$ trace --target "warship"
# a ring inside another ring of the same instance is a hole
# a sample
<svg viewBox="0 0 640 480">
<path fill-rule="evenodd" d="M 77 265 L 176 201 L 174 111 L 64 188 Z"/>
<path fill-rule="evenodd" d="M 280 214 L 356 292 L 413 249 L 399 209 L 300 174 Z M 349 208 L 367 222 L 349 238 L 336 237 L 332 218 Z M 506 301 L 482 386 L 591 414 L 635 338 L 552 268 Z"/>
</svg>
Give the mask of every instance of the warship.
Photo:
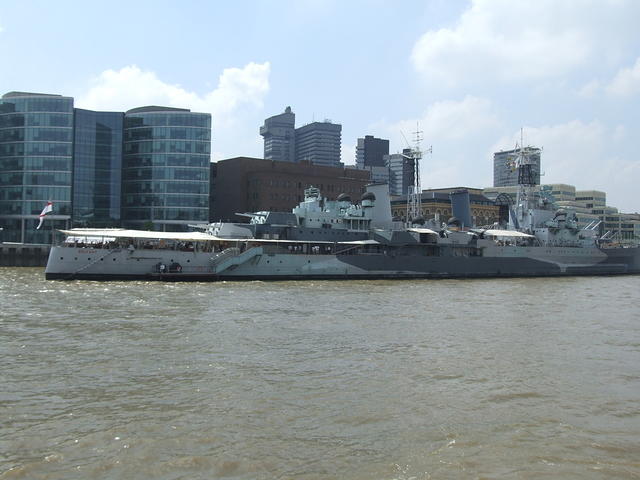
<svg viewBox="0 0 640 480">
<path fill-rule="evenodd" d="M 311 187 L 305 190 L 304 200 L 290 212 L 258 212 L 241 214 L 249 223 L 220 222 L 208 224 L 193 232 L 164 232 L 118 229 L 79 229 L 61 230 L 65 237 L 60 244 L 52 247 L 45 272 L 47 279 L 81 279 L 100 280 L 125 279 L 181 281 L 344 279 L 460 278 L 640 274 L 640 248 L 616 245 L 599 235 L 596 222 L 580 229 L 573 211 L 553 208 L 553 202 L 533 190 L 524 178 L 516 202 L 509 210 L 509 222 L 504 225 L 470 227 L 453 217 L 448 222 L 424 221 L 417 215 L 408 222 L 395 222 L 391 215 L 390 197 L 387 184 L 370 184 L 357 203 L 344 193 L 335 200 L 325 199 L 318 188 Z M 519 167 L 526 177 L 527 169 L 525 160 Z"/>
</svg>

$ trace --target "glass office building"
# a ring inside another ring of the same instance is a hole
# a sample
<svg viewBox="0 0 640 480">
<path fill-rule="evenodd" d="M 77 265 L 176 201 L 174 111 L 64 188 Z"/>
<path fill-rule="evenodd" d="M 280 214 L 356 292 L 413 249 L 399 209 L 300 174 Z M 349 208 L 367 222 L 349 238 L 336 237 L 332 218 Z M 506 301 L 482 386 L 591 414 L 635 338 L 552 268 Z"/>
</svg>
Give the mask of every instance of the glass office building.
<svg viewBox="0 0 640 480">
<path fill-rule="evenodd" d="M 99 112 L 75 108 L 73 195 L 72 223 L 74 227 L 113 227 L 120 226 L 121 206 L 121 182 L 123 127 L 124 112 Z"/>
<path fill-rule="evenodd" d="M 209 193 L 211 130 L 211 115 L 182 109 L 163 107 L 142 107 L 125 112 L 101 112 L 74 108 L 74 98 L 40 93 L 10 92 L 0 98 L 0 242 L 51 243 L 54 229 L 77 227 L 116 227 L 151 228 L 167 231 L 186 230 L 189 223 L 207 223 L 209 215 Z M 53 201 L 53 211 L 47 216 L 43 227 L 38 231 L 39 215 L 48 201 Z"/>
<path fill-rule="evenodd" d="M 64 228 L 69 226 L 71 215 L 73 132 L 73 98 L 58 95 L 18 92 L 10 92 L 0 97 L 0 226 L 3 230 L 0 237 L 4 242 L 51 243 L 52 228 Z M 39 214 L 48 201 L 54 202 L 53 212 L 48 215 L 44 227 L 38 230 Z"/>
<path fill-rule="evenodd" d="M 188 224 L 208 222 L 211 130 L 211 114 L 198 113 L 185 109 L 151 106 L 128 110 L 124 115 L 123 192 L 122 219 L 125 227 L 152 229 L 164 231 L 177 231 L 186 230 Z"/>
</svg>

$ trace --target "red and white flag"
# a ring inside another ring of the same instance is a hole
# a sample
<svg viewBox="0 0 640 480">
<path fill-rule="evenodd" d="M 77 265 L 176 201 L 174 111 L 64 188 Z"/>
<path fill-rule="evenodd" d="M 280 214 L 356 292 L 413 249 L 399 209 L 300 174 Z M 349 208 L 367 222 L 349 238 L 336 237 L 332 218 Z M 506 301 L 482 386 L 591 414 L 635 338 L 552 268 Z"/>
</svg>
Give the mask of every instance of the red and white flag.
<svg viewBox="0 0 640 480">
<path fill-rule="evenodd" d="M 42 226 L 45 215 L 53 211 L 53 204 L 50 200 L 46 205 L 42 211 L 39 216 L 39 223 L 37 227 L 38 230 L 41 226 Z"/>
</svg>

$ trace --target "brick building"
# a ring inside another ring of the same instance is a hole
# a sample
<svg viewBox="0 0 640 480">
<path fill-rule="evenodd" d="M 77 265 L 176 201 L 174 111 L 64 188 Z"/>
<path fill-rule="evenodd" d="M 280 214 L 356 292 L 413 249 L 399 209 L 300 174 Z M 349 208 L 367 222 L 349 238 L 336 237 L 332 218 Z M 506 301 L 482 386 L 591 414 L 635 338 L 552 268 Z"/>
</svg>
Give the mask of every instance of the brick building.
<svg viewBox="0 0 640 480">
<path fill-rule="evenodd" d="M 210 221 L 244 221 L 234 213 L 262 211 L 289 211 L 304 199 L 304 188 L 311 186 L 319 187 L 322 195 L 330 200 L 335 200 L 340 193 L 349 193 L 355 201 L 370 182 L 370 172 L 353 168 L 334 167 L 315 165 L 308 162 L 292 163 L 245 157 L 230 158 L 216 163 L 212 195 L 215 199 Z"/>
<path fill-rule="evenodd" d="M 469 192 L 470 212 L 474 224 L 478 226 L 491 224 L 500 220 L 500 215 L 499 206 L 495 205 L 493 201 L 483 195 L 481 189 L 462 187 L 454 187 L 452 188 L 445 188 L 422 190 L 421 197 L 421 213 L 426 220 L 437 218 L 441 222 L 446 222 L 453 214 L 452 204 L 450 195 L 454 192 L 461 191 L 465 191 Z M 393 217 L 398 220 L 405 221 L 407 213 L 407 196 L 392 196 L 391 206 Z"/>
</svg>

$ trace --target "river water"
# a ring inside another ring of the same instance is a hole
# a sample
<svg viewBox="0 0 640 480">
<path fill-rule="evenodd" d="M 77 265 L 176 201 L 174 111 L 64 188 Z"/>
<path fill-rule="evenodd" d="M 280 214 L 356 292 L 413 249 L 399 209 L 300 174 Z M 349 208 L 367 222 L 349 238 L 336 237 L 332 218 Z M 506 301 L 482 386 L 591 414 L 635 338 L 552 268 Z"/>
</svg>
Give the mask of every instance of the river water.
<svg viewBox="0 0 640 480">
<path fill-rule="evenodd" d="M 467 478 L 490 479 L 639 479 L 640 471 L 640 276 L 540 279 L 185 283 L 45 281 L 42 268 L 1 268 L 0 273 L 0 479 L 450 479 Z"/>
</svg>

